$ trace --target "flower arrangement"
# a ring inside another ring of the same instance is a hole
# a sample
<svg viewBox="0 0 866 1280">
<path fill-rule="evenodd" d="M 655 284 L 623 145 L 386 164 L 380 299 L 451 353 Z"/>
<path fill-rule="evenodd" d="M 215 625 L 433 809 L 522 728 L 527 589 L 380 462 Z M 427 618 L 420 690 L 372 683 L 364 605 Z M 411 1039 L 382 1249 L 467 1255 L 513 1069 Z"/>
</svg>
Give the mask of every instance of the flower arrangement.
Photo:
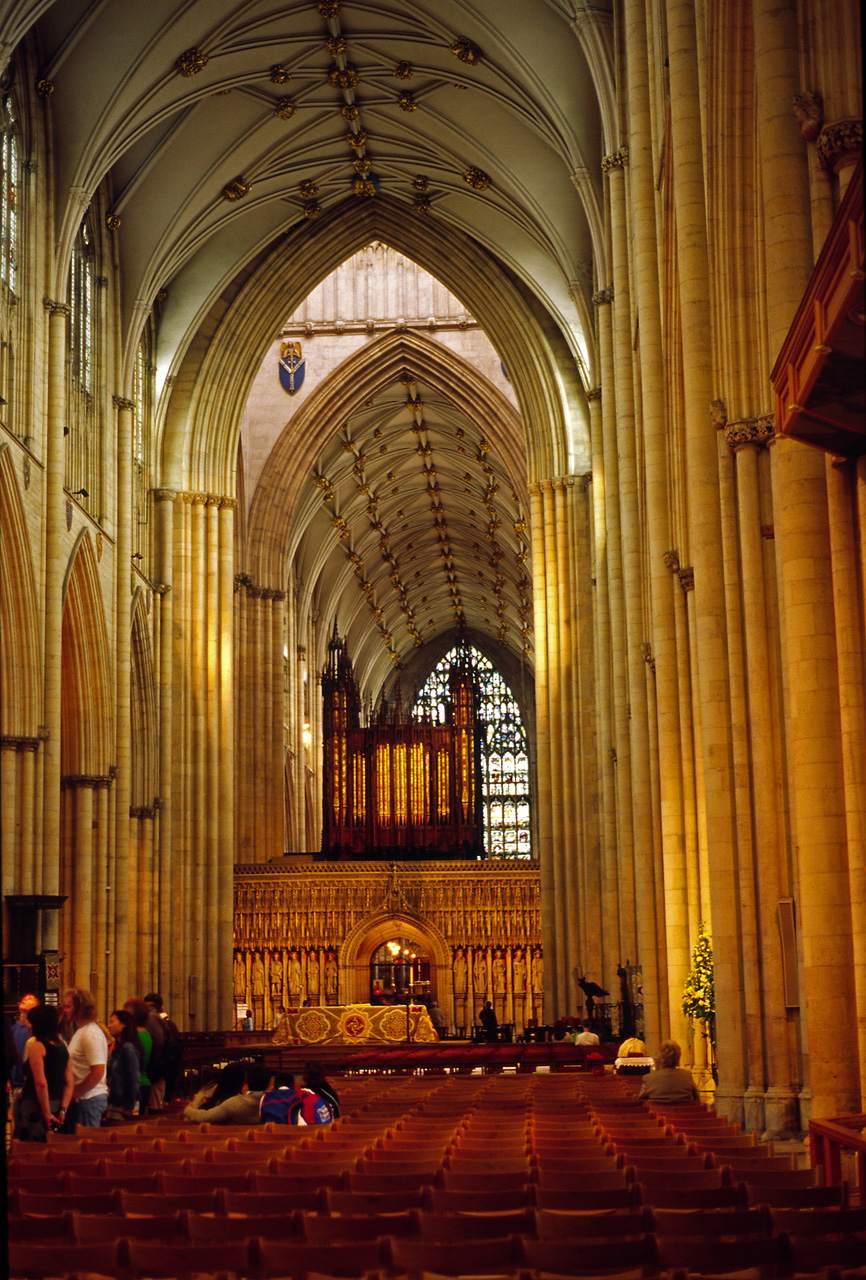
<svg viewBox="0 0 866 1280">
<path fill-rule="evenodd" d="M 715 1024 L 714 969 L 712 945 L 702 921 L 699 927 L 699 935 L 692 954 L 692 966 L 684 985 L 682 1003 L 682 1012 L 692 1020 L 704 1024 L 703 1032 L 709 1043 L 713 1077 L 717 1080 L 717 1069 L 715 1055 Z"/>
<path fill-rule="evenodd" d="M 682 1005 L 682 1010 L 685 1015 L 696 1020 L 712 1021 L 715 1015 L 714 992 L 714 973 L 712 944 L 701 922 L 698 939 L 692 953 L 692 967 L 684 985 Z"/>
</svg>

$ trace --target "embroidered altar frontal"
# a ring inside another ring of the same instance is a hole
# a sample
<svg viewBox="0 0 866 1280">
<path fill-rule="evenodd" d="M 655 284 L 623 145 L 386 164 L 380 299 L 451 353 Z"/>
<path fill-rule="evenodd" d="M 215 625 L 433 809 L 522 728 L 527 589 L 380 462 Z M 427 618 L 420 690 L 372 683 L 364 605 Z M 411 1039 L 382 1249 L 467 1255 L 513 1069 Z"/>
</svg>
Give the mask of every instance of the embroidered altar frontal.
<svg viewBox="0 0 866 1280">
<path fill-rule="evenodd" d="M 421 1005 L 408 1006 L 402 1005 L 379 1007 L 367 1004 L 355 1004 L 346 1006 L 320 1006 L 288 1010 L 274 1034 L 273 1043 L 283 1045 L 366 1044 L 377 1043 L 404 1043 L 408 1040 L 417 1043 L 436 1042 L 438 1037 L 426 1009 Z"/>
</svg>

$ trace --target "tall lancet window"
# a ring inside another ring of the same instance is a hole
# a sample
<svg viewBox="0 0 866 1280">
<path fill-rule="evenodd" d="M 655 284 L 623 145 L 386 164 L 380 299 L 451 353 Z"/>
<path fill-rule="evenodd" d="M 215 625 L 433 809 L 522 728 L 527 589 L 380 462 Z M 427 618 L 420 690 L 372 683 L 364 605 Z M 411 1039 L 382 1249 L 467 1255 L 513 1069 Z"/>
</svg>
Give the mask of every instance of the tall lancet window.
<svg viewBox="0 0 866 1280">
<path fill-rule="evenodd" d="M 531 858 L 531 798 L 528 743 L 518 704 L 506 682 L 490 661 L 476 647 L 464 646 L 462 651 L 467 657 L 475 675 L 477 700 L 476 717 L 483 809 L 484 845 L 488 859 Z M 461 661 L 461 646 L 454 646 L 432 671 L 417 697 L 412 714 L 419 721 L 427 719 L 437 724 L 445 724 L 450 718 L 450 697 L 449 674 L 453 665 Z"/>
<path fill-rule="evenodd" d="M 2 167 L 2 198 L 0 202 L 0 276 L 14 295 L 17 290 L 19 220 L 18 198 L 19 188 L 19 170 L 18 137 L 11 99 L 7 97 L 2 102 L 2 140 L 0 144 L 0 163 Z"/>
<path fill-rule="evenodd" d="M 92 232 L 86 219 L 81 226 L 73 248 L 69 285 L 69 363 L 70 377 L 67 402 L 66 457 L 66 487 L 87 510 L 99 510 L 100 473 L 102 462 L 98 445 L 98 413 L 94 394 L 96 342 L 95 293 L 96 265 Z"/>
</svg>

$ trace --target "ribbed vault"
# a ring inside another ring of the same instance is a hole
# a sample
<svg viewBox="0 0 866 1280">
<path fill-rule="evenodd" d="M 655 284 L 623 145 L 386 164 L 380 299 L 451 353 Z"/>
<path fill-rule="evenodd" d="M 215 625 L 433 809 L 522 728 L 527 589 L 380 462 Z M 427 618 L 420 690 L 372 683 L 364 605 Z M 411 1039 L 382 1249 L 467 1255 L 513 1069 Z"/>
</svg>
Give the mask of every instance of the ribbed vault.
<svg viewBox="0 0 866 1280">
<path fill-rule="evenodd" d="M 526 288 L 471 237 L 434 219 L 408 217 L 404 206 L 384 196 L 367 202 L 345 201 L 312 225 L 293 229 L 242 278 L 242 284 L 195 321 L 208 340 L 193 343 L 182 365 L 160 368 L 162 378 L 171 373 L 170 400 L 164 394 L 161 411 L 164 418 L 163 481 L 166 485 L 231 493 L 242 408 L 266 350 L 283 321 L 321 279 L 352 254 L 375 239 L 383 241 L 416 261 L 459 297 L 484 328 L 509 372 L 524 424 L 528 479 L 589 469 L 588 409 L 576 365 L 561 334 Z"/>
</svg>

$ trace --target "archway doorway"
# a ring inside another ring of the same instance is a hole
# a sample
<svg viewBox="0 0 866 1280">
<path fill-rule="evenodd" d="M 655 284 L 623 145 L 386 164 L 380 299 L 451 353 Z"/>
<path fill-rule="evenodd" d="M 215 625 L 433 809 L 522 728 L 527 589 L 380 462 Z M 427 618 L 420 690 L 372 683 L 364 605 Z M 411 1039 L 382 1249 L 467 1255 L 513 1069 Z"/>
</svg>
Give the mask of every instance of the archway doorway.
<svg viewBox="0 0 866 1280">
<path fill-rule="evenodd" d="M 415 1000 L 422 1000 L 426 1003 L 430 995 L 430 961 L 421 942 L 404 937 L 395 937 L 381 944 L 370 958 L 370 981 L 371 1001 L 387 1003 L 405 998 L 408 993 Z"/>
</svg>

